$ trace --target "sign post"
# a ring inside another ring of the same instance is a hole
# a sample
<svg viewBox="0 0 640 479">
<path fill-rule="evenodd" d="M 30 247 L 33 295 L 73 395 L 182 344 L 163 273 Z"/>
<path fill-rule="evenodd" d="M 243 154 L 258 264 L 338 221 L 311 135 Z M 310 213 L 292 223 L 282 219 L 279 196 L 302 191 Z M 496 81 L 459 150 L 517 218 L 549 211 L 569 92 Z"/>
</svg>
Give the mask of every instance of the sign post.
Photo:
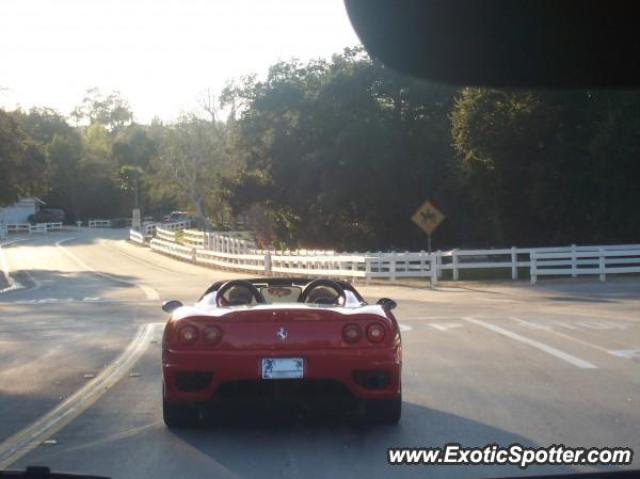
<svg viewBox="0 0 640 479">
<path fill-rule="evenodd" d="M 141 222 L 141 212 L 139 208 L 136 208 L 132 210 L 132 228 L 137 231 L 141 232 L 142 223 Z"/>
<path fill-rule="evenodd" d="M 427 240 L 428 252 L 431 253 L 431 238 L 432 234 L 444 220 L 447 217 L 429 201 L 425 201 L 414 213 L 410 219 L 427 234 Z"/>
</svg>

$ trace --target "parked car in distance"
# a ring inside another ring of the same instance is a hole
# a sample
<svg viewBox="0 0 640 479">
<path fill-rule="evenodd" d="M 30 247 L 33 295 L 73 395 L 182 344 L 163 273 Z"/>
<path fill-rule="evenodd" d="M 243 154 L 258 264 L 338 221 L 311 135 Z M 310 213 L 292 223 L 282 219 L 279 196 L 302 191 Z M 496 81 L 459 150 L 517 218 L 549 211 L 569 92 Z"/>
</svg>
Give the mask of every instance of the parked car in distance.
<svg viewBox="0 0 640 479">
<path fill-rule="evenodd" d="M 57 223 L 65 221 L 65 213 L 62 209 L 48 208 L 40 209 L 37 213 L 33 214 L 28 217 L 28 221 L 32 224 L 43 223 Z"/>
<path fill-rule="evenodd" d="M 168 223 L 172 223 L 191 220 L 191 216 L 186 212 L 182 211 L 174 211 L 170 213 L 170 214 L 163 217 L 163 222 Z"/>
</svg>

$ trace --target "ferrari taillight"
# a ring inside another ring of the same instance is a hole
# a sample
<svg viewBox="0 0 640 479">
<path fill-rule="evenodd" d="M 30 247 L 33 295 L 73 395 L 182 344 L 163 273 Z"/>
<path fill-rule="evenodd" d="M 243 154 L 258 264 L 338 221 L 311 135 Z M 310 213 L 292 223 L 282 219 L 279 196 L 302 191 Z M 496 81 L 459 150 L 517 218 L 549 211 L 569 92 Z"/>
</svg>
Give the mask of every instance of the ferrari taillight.
<svg viewBox="0 0 640 479">
<path fill-rule="evenodd" d="M 222 338 L 223 333 L 221 329 L 217 326 L 213 325 L 209 325 L 204 328 L 203 333 L 203 339 L 207 344 L 212 345 L 219 343 Z"/>
<path fill-rule="evenodd" d="M 178 330 L 178 338 L 181 343 L 186 344 L 192 344 L 196 342 L 198 338 L 198 331 L 196 327 L 189 325 L 185 325 Z"/>
<path fill-rule="evenodd" d="M 356 324 L 347 324 L 343 329 L 343 339 L 347 342 L 352 344 L 357 342 L 361 339 L 362 335 L 362 330 L 360 326 Z"/>
<path fill-rule="evenodd" d="M 384 327 L 377 323 L 373 323 L 368 326 L 366 331 L 368 340 L 375 343 L 381 342 L 384 339 L 385 333 Z"/>
</svg>

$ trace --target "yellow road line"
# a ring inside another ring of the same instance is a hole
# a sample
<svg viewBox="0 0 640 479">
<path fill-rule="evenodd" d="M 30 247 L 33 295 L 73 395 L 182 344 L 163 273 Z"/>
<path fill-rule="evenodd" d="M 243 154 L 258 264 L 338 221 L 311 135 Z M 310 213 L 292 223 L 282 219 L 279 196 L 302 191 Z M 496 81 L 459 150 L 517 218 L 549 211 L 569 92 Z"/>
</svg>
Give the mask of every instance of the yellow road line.
<svg viewBox="0 0 640 479">
<path fill-rule="evenodd" d="M 122 354 L 93 379 L 49 412 L 24 429 L 15 434 L 0 444 L 0 470 L 3 470 L 26 454 L 45 440 L 62 429 L 91 406 L 104 394 L 124 376 L 143 354 L 152 340 L 156 330 L 163 323 L 150 323 L 140 327 L 135 337 Z"/>
</svg>

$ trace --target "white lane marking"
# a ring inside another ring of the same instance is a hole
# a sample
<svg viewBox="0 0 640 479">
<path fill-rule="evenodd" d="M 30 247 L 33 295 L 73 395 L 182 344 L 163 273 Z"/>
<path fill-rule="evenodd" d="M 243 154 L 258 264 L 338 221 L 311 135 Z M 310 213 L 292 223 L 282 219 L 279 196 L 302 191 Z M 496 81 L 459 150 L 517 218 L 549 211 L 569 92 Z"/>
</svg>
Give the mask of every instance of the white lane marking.
<svg viewBox="0 0 640 479">
<path fill-rule="evenodd" d="M 420 321 L 425 320 L 423 321 L 434 320 L 447 320 L 458 319 L 458 317 L 452 316 L 421 316 L 417 317 L 413 317 L 401 318 L 405 321 Z"/>
<path fill-rule="evenodd" d="M 516 317 L 511 317 L 511 319 L 534 329 L 539 329 L 569 340 L 607 353 L 616 357 L 627 359 L 633 359 L 637 356 L 640 356 L 640 349 L 612 350 L 606 348 L 598 345 L 557 331 L 546 325 L 533 323 Z"/>
<path fill-rule="evenodd" d="M 140 327 L 135 337 L 122 354 L 94 378 L 53 409 L 26 428 L 10 437 L 0 444 L 0 470 L 3 470 L 64 427 L 90 407 L 108 390 L 119 381 L 138 360 L 146 350 L 151 341 L 156 330 L 163 323 L 150 323 Z"/>
<path fill-rule="evenodd" d="M 438 330 L 445 332 L 451 329 L 462 327 L 463 326 L 459 323 L 455 323 L 452 322 L 448 323 L 433 323 L 429 324 L 429 326 Z"/>
<path fill-rule="evenodd" d="M 609 350 L 608 352 L 613 355 L 619 357 L 621 357 L 627 359 L 635 359 L 636 357 L 640 358 L 640 348 L 636 348 L 638 349 L 618 350 Z"/>
<path fill-rule="evenodd" d="M 71 238 L 67 238 L 60 240 L 55 243 L 56 247 L 58 248 L 79 265 L 89 271 L 99 276 L 109 279 L 113 281 L 135 286 L 143 291 L 147 299 L 152 300 L 159 300 L 160 298 L 159 293 L 154 288 L 141 284 L 115 277 L 107 273 L 100 272 L 91 267 L 73 253 L 66 248 L 62 246 L 62 243 L 74 239 L 73 237 Z"/>
<path fill-rule="evenodd" d="M 540 350 L 548 354 L 563 360 L 577 367 L 587 369 L 595 369 L 598 367 L 591 363 L 557 349 L 553 347 L 527 337 L 518 334 L 503 328 L 484 321 L 469 317 L 462 318 L 462 319 L 473 324 L 480 326 L 509 338 Z"/>
<path fill-rule="evenodd" d="M 16 280 L 11 276 L 6 258 L 2 249 L 2 247 L 18 242 L 27 240 L 29 238 L 18 238 L 0 245 L 0 263 L 1 269 L 6 278 L 9 285 L 7 288 L 0 290 L 0 293 L 25 289 L 25 286 Z M 23 270 L 23 272 L 33 284 L 33 286 L 26 289 L 31 292 L 41 288 L 41 283 L 35 278 L 32 275 L 28 270 Z"/>
<path fill-rule="evenodd" d="M 399 327 L 400 331 L 410 331 L 414 329 L 410 326 L 405 324 L 399 323 Z"/>
<path fill-rule="evenodd" d="M 60 303 L 60 304 L 79 303 L 89 303 L 112 304 L 127 304 L 131 303 L 136 304 L 140 304 L 148 302 L 151 304 L 157 302 L 154 300 L 123 300 L 93 299 L 89 299 L 85 298 L 81 299 L 68 298 L 64 299 L 54 298 L 46 298 L 42 299 L 23 300 L 13 301 L 0 301 L 0 304 L 7 305 L 36 305 Z"/>
<path fill-rule="evenodd" d="M 0 293 L 3 293 L 23 288 L 21 284 L 15 281 L 15 279 L 11 276 L 7 260 L 3 250 L 3 246 L 7 246 L 21 240 L 13 240 L 0 245 L 0 268 L 6 280 L 8 287 L 3 289 L 0 289 Z"/>
<path fill-rule="evenodd" d="M 539 324 L 524 320 L 520 318 L 515 317 L 509 318 L 530 328 L 542 330 L 577 343 L 600 350 L 605 352 L 609 352 L 609 350 L 605 348 L 600 346 L 563 333 L 552 329 L 552 327 L 545 324 Z"/>
<path fill-rule="evenodd" d="M 481 296 L 477 296 L 479 297 L 473 298 L 475 299 L 487 302 L 491 302 L 496 303 L 496 302 L 509 303 L 517 303 L 522 301 L 520 301 L 511 299 L 501 298 L 489 298 Z"/>
</svg>

